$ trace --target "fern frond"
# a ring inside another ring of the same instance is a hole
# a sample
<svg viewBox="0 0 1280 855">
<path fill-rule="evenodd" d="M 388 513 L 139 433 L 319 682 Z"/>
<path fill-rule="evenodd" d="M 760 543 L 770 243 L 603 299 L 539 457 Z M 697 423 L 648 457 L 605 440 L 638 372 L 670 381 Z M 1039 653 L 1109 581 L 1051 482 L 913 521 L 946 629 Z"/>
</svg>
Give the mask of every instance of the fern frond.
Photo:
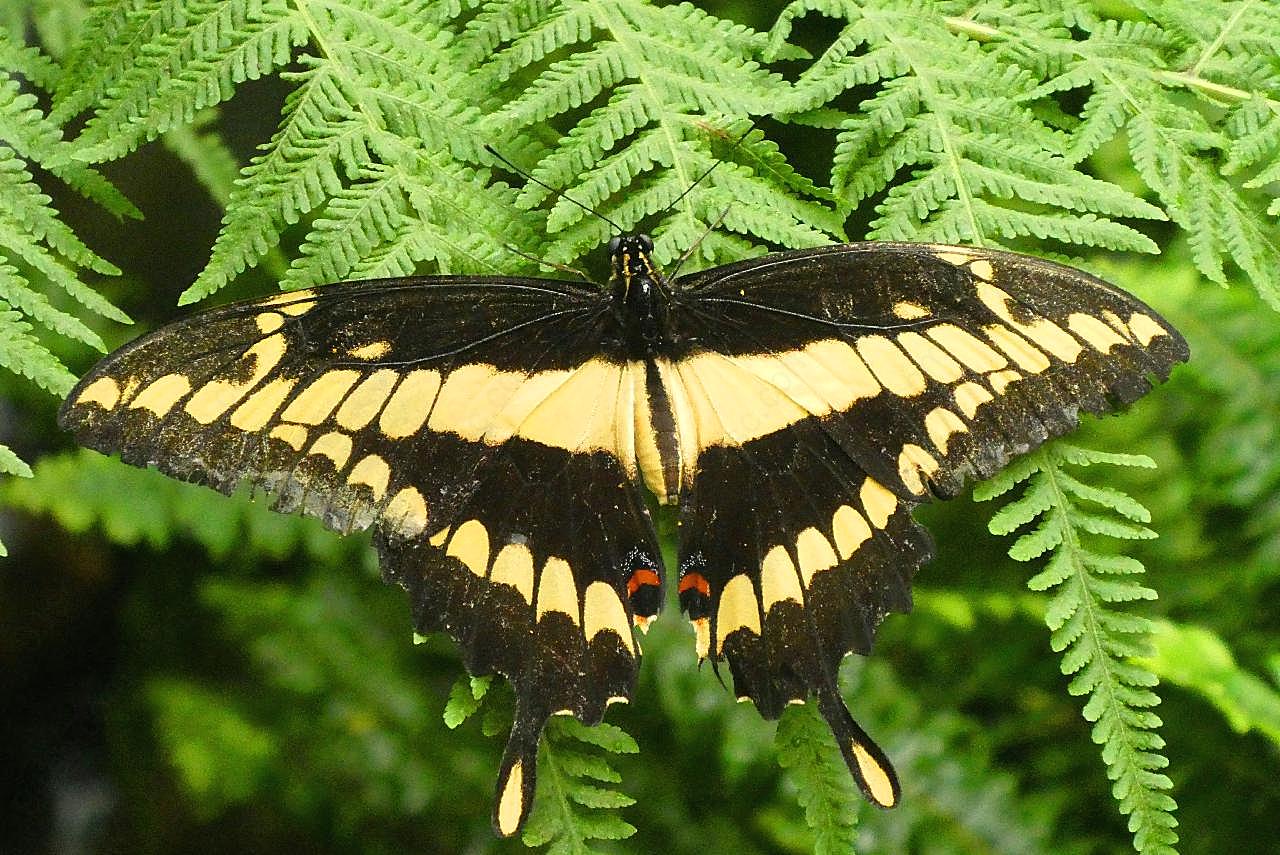
<svg viewBox="0 0 1280 855">
<path fill-rule="evenodd" d="M 996 244 L 1031 235 L 1070 244 L 1155 252 L 1156 244 L 1119 218 L 1163 219 L 1163 212 L 1120 187 L 1082 174 L 1065 156 L 1070 140 L 1028 106 L 1040 82 L 1032 73 L 949 26 L 948 4 L 923 0 L 892 0 L 874 5 L 830 0 L 799 0 L 787 7 L 774 30 L 774 45 L 783 43 L 795 19 L 811 11 L 846 20 L 846 25 L 823 54 L 800 77 L 787 109 L 799 115 L 823 107 L 845 92 L 875 84 L 878 90 L 841 124 L 832 176 L 833 189 L 849 208 L 887 190 L 869 235 L 876 239 Z M 912 170 L 908 180 L 896 180 L 903 168 Z"/>
<path fill-rule="evenodd" d="M 778 762 L 794 781 L 806 823 L 815 835 L 813 851 L 816 855 L 848 855 L 855 852 L 857 817 L 860 796 L 838 751 L 831 741 L 829 728 L 813 704 L 788 707 L 779 720 L 775 740 L 778 750 Z"/>
<path fill-rule="evenodd" d="M 522 835 L 525 846 L 548 846 L 547 855 L 586 855 L 592 851 L 591 842 L 597 840 L 623 840 L 634 834 L 635 828 L 617 815 L 617 811 L 634 804 L 635 800 L 610 786 L 621 782 L 621 776 L 608 764 L 609 755 L 638 753 L 638 747 L 631 737 L 615 725 L 603 724 L 589 727 L 568 716 L 556 716 L 547 724 L 538 760 L 538 789 L 533 809 Z"/>
<path fill-rule="evenodd" d="M 1159 734 L 1160 719 L 1151 710 L 1158 702 L 1155 676 L 1134 658 L 1149 654 L 1150 620 L 1113 609 L 1110 604 L 1155 598 L 1155 592 L 1133 578 L 1145 571 L 1140 562 L 1126 556 L 1102 553 L 1090 544 L 1093 536 L 1135 540 L 1155 536 L 1145 525 L 1150 516 L 1140 504 L 1116 490 L 1091 487 L 1067 472 L 1065 467 L 1101 464 L 1154 467 L 1148 458 L 1089 450 L 1058 443 L 1036 452 L 974 490 L 975 499 L 990 500 L 1024 484 L 1021 495 L 1001 508 L 988 523 L 993 534 L 1010 534 L 1027 525 L 1035 526 L 1016 540 L 1008 553 L 1017 560 L 1030 561 L 1048 556 L 1043 568 L 1027 584 L 1035 591 L 1055 591 L 1045 611 L 1053 649 L 1063 655 L 1062 673 L 1070 675 L 1069 692 L 1088 697 L 1082 715 L 1094 724 L 1093 737 L 1102 752 L 1121 812 L 1128 816 L 1136 850 L 1143 853 L 1172 853 L 1177 837 L 1170 780 L 1161 771 L 1167 764 Z"/>
<path fill-rule="evenodd" d="M 734 150 L 723 144 L 747 133 L 742 117 L 771 112 L 787 90 L 781 78 L 760 68 L 756 60 L 768 43 L 763 35 L 685 5 L 658 7 L 636 0 L 601 3 L 568 0 L 558 3 L 495 4 L 481 13 L 458 41 L 463 54 L 477 58 L 493 53 L 477 74 L 512 97 L 489 123 L 497 133 L 532 129 L 587 106 L 587 112 L 544 152 L 531 174 L 546 185 L 563 189 L 567 197 L 601 212 L 625 230 L 635 230 L 644 219 L 658 217 L 647 229 L 655 236 L 655 258 L 663 263 L 680 256 L 729 204 L 733 205 L 724 227 L 752 238 L 790 246 L 818 245 L 841 233 L 841 220 L 818 201 L 825 197 L 812 183 L 798 180 L 777 149 L 757 134 L 744 137 Z M 553 207 L 546 226 L 554 235 L 544 254 L 551 260 L 570 261 L 599 244 L 608 227 L 591 220 L 574 204 L 561 197 Z M 547 198 L 547 190 L 529 185 L 520 196 L 521 203 L 533 207 Z M 513 73 L 534 63 L 547 63 L 530 81 L 519 80 Z M 727 155 L 730 163 L 707 174 L 711 166 Z M 718 250 L 713 244 L 703 248 L 705 258 Z M 679 210 L 665 210 L 679 199 Z"/>
</svg>

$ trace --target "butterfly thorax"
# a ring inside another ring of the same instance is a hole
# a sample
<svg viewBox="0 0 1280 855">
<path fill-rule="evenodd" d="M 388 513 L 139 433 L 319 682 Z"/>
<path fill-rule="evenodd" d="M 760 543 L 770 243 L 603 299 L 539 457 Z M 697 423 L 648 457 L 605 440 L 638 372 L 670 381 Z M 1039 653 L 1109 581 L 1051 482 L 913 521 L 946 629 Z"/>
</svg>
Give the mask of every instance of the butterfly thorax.
<svg viewBox="0 0 1280 855">
<path fill-rule="evenodd" d="M 628 356 L 635 359 L 649 359 L 669 352 L 673 339 L 670 317 L 670 289 L 667 281 L 653 264 L 650 255 L 654 244 L 647 234 L 616 236 L 610 243 L 612 296 L 615 316 L 621 327 Z"/>
</svg>

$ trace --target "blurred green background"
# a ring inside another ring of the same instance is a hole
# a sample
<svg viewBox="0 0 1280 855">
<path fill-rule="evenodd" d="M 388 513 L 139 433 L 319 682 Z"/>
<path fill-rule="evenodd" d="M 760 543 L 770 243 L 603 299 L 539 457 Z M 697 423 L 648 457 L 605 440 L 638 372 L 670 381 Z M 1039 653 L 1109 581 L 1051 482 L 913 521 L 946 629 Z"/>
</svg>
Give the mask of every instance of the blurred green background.
<svg viewBox="0 0 1280 855">
<path fill-rule="evenodd" d="M 229 499 L 74 450 L 53 424 L 58 401 L 0 372 L 0 439 L 38 467 L 35 481 L 7 480 L 1 488 L 0 536 L 11 553 L 0 565 L 0 853 L 468 853 L 524 851 L 519 841 L 495 841 L 487 819 L 502 741 L 484 735 L 478 718 L 450 731 L 441 714 L 461 667 L 453 646 L 440 637 L 413 644 L 404 594 L 382 585 L 366 537 L 338 538 L 313 521 L 275 516 L 245 498 Z M 1150 455 L 1158 470 L 1117 470 L 1108 482 L 1149 506 L 1159 539 L 1129 545 L 1161 599 L 1132 609 L 1158 620 L 1152 667 L 1162 678 L 1160 714 L 1185 853 L 1280 852 L 1275 835 L 1280 793 L 1280 327 L 1247 282 L 1224 289 L 1200 280 L 1180 232 L 1156 225 L 1159 257 L 1091 256 L 1089 264 L 1148 300 L 1186 334 L 1195 359 L 1122 417 L 1087 421 L 1075 439 L 1088 447 Z M 1111 853 L 1131 849 L 1102 762 L 1048 643 L 1043 599 L 1025 590 L 1034 568 L 1007 559 L 1008 542 L 985 531 L 994 508 L 963 498 L 919 512 L 938 542 L 938 557 L 918 575 L 916 612 L 886 620 L 871 660 L 847 662 L 844 684 L 858 718 L 897 762 L 907 799 L 894 813 L 860 810 L 859 852 Z M 779 767 L 773 729 L 693 661 L 691 632 L 671 608 L 648 637 L 637 699 L 608 715 L 640 744 L 640 753 L 612 760 L 635 804 L 622 813 L 639 831 L 606 851 L 743 854 L 810 851 L 794 778 Z M 147 216 L 121 223 L 50 181 L 55 206 L 88 244 L 127 272 L 99 287 L 138 324 L 100 327 L 112 347 L 177 316 L 174 300 L 204 266 L 222 211 L 173 145 L 154 143 L 103 170 Z M 271 78 L 244 86 L 222 110 L 216 126 L 241 163 L 274 129 L 287 87 Z M 796 166 L 821 178 L 828 153 L 812 150 L 804 127 L 765 124 Z M 700 3 L 712 13 L 766 30 L 777 12 L 769 3 Z M 1132 184 L 1126 151 L 1108 148 L 1090 162 L 1094 175 Z M 243 277 L 223 298 L 265 293 L 273 287 L 270 265 Z M 63 345 L 60 353 L 77 372 L 93 361 L 85 349 Z M 847 231 L 856 238 L 867 224 L 854 217 Z"/>
</svg>

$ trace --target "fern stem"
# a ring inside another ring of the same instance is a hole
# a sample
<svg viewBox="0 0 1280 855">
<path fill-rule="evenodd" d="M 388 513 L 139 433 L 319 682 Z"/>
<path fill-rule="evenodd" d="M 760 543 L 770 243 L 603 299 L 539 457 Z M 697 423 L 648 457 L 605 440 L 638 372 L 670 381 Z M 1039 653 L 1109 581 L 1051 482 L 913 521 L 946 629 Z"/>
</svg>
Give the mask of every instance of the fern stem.
<svg viewBox="0 0 1280 855">
<path fill-rule="evenodd" d="M 1233 31 L 1248 10 L 1256 4 L 1257 0 L 1251 0 L 1241 4 L 1211 42 L 1205 47 L 1200 56 L 1190 70 L 1190 74 L 1198 77 L 1204 65 L 1214 56 L 1224 43 L 1228 34 Z"/>
</svg>

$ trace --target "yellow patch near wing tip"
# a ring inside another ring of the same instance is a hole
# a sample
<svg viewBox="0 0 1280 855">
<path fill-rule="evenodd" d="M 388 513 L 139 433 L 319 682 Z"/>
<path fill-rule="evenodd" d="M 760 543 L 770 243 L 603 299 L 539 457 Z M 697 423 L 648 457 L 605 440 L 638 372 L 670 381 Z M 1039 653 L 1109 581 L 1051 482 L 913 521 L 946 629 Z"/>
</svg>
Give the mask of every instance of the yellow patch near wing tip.
<svg viewBox="0 0 1280 855">
<path fill-rule="evenodd" d="M 966 252 L 955 250 L 949 250 L 945 251 L 940 251 L 936 252 L 936 257 L 946 262 L 956 266 L 960 266 L 967 263 L 971 260 L 972 256 Z"/>
<path fill-rule="evenodd" d="M 273 333 L 279 330 L 284 324 L 284 319 L 283 315 L 277 312 L 264 312 L 259 314 L 255 318 L 255 322 L 259 330 L 263 333 Z"/>
<path fill-rule="evenodd" d="M 889 773 L 856 739 L 852 744 L 852 750 L 860 772 L 870 794 L 877 804 L 883 807 L 893 807 L 896 803 L 893 784 Z"/>
<path fill-rule="evenodd" d="M 937 472 L 939 468 L 939 462 L 931 455 L 918 445 L 909 443 L 904 445 L 899 456 L 899 476 L 903 482 L 912 493 L 921 494 L 925 493 L 925 485 L 922 476 L 926 478 Z"/>
<path fill-rule="evenodd" d="M 78 406 L 93 403 L 97 404 L 107 411 L 112 410 L 119 402 L 121 396 L 119 384 L 111 377 L 102 377 L 85 387 L 78 397 L 76 402 Z"/>
<path fill-rule="evenodd" d="M 1144 314 L 1135 312 L 1131 316 L 1127 327 L 1134 336 L 1144 347 L 1149 345 L 1152 340 L 1159 336 L 1165 336 L 1170 335 L 1161 325 L 1152 318 Z"/>
<path fill-rule="evenodd" d="M 347 476 L 347 484 L 352 485 L 363 485 L 369 487 L 375 501 L 380 501 L 386 493 L 390 477 L 390 468 L 386 461 L 377 454 L 369 454 L 356 463 Z"/>
<path fill-rule="evenodd" d="M 494 560 L 489 579 L 491 583 L 508 585 L 514 588 L 522 597 L 526 604 L 532 604 L 534 591 L 534 574 L 532 553 L 524 543 L 508 543 L 498 553 Z"/>
<path fill-rule="evenodd" d="M 855 509 L 848 505 L 842 505 L 834 512 L 832 523 L 833 535 L 836 547 L 841 559 L 848 559 L 865 541 L 871 537 L 871 531 L 865 519 Z"/>
<path fill-rule="evenodd" d="M 148 409 L 158 417 L 166 415 L 178 401 L 191 390 L 190 380 L 185 375 L 174 373 L 162 376 L 145 387 L 129 405 L 129 409 Z"/>
<path fill-rule="evenodd" d="M 315 292 L 309 289 L 282 293 L 262 301 L 261 305 L 277 308 L 281 312 L 294 316 L 299 316 L 309 311 L 315 304 Z"/>
<path fill-rule="evenodd" d="M 292 447 L 296 451 L 300 451 L 305 444 L 308 436 L 306 429 L 299 425 L 281 424 L 270 429 L 269 437 L 281 440 Z"/>
<path fill-rule="evenodd" d="M 751 579 L 746 574 L 738 574 L 728 581 L 722 592 L 717 616 L 716 639 L 718 649 L 723 649 L 725 639 L 733 632 L 740 629 L 746 629 L 758 636 L 761 632 L 759 605 Z"/>
<path fill-rule="evenodd" d="M 797 537 L 796 550 L 800 573 L 807 589 L 816 574 L 836 566 L 839 560 L 833 546 L 819 530 L 812 526 L 801 531 Z"/>
<path fill-rule="evenodd" d="M 894 494 L 873 478 L 866 478 L 860 490 L 860 497 L 869 520 L 878 529 L 884 529 L 889 519 L 898 507 L 898 501 Z"/>
<path fill-rule="evenodd" d="M 308 452 L 308 456 L 320 456 L 327 457 L 333 464 L 336 470 L 343 470 L 352 450 L 352 440 L 350 436 L 337 432 L 329 432 L 316 439 Z"/>
</svg>

